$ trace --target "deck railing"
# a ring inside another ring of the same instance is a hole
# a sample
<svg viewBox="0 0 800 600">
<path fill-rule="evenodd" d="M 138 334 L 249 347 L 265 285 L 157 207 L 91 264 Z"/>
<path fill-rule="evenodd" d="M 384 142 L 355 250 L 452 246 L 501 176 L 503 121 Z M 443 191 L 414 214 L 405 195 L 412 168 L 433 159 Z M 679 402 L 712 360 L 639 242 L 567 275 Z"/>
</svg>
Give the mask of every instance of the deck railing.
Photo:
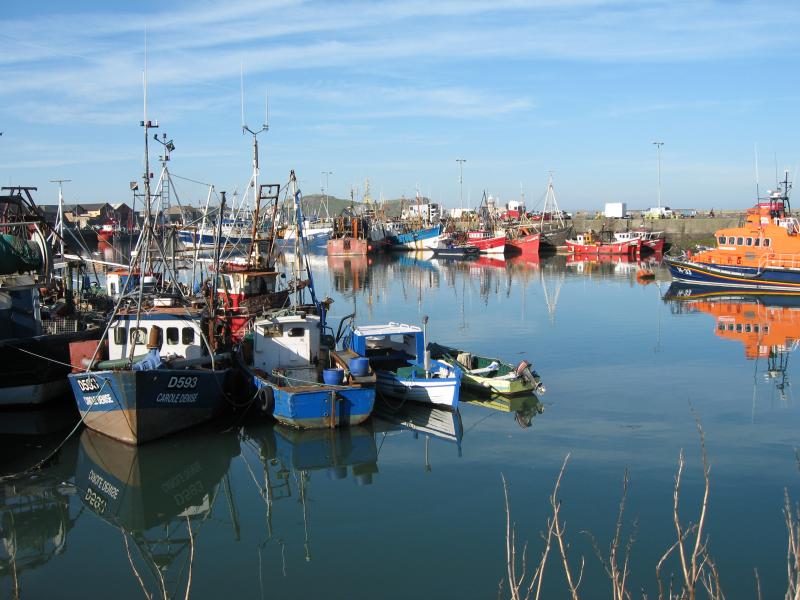
<svg viewBox="0 0 800 600">
<path fill-rule="evenodd" d="M 800 268 L 800 255 L 789 253 L 780 254 L 774 253 L 762 255 L 759 264 L 759 272 L 769 267 L 792 268 Z"/>
</svg>

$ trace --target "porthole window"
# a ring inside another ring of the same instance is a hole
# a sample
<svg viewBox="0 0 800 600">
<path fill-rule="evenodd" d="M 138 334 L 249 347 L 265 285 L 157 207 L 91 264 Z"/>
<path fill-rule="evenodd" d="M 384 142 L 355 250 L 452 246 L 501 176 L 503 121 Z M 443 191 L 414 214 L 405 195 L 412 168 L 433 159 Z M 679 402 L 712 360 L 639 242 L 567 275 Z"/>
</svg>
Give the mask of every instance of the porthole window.
<svg viewBox="0 0 800 600">
<path fill-rule="evenodd" d="M 744 244 L 744 240 L 743 237 L 739 237 L 738 236 L 736 244 L 740 246 Z"/>
<path fill-rule="evenodd" d="M 166 340 L 168 345 L 178 345 L 179 341 L 179 331 L 177 327 L 168 327 L 166 330 Z"/>
<path fill-rule="evenodd" d="M 732 237 L 728 237 L 728 244 L 730 245 L 734 245 L 735 243 L 735 238 L 731 236 Z"/>
<path fill-rule="evenodd" d="M 114 343 L 121 346 L 125 345 L 127 336 L 126 335 L 126 330 L 122 327 L 115 327 L 114 330 Z"/>
<path fill-rule="evenodd" d="M 752 246 L 753 244 L 753 239 L 749 237 L 747 238 L 746 239 L 746 245 L 748 246 Z"/>
</svg>

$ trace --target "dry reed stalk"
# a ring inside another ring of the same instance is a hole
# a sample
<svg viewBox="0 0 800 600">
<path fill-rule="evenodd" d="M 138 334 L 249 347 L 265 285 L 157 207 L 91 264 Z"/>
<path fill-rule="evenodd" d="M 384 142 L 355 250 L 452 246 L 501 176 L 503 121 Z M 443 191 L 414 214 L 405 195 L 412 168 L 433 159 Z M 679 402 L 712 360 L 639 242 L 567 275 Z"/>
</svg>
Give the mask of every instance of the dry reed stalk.
<svg viewBox="0 0 800 600">
<path fill-rule="evenodd" d="M 796 600 L 800 599 L 800 508 L 796 507 L 793 509 L 789 496 L 788 489 L 784 489 L 784 513 L 788 535 L 787 552 L 787 591 L 785 596 L 787 600 L 793 599 Z"/>
<path fill-rule="evenodd" d="M 704 481 L 704 492 L 698 522 L 684 527 L 681 522 L 679 511 L 681 483 L 685 462 L 683 450 L 680 451 L 678 464 L 673 491 L 673 523 L 676 531 L 677 541 L 663 554 L 656 567 L 656 576 L 659 588 L 659 598 L 695 600 L 698 583 L 702 584 L 711 600 L 723 600 L 724 595 L 719 584 L 719 576 L 715 565 L 708 552 L 708 538 L 703 536 L 708 511 L 710 492 L 710 469 L 705 442 L 705 435 L 699 418 L 695 415 L 696 426 L 700 438 L 700 442 Z M 660 574 L 662 565 L 677 548 L 679 556 L 683 581 L 680 589 L 674 593 L 671 584 L 668 596 L 664 595 L 663 584 Z M 686 542 L 690 542 L 687 549 Z"/>
<path fill-rule="evenodd" d="M 188 514 L 186 517 L 188 533 L 189 533 L 190 547 L 189 568 L 188 573 L 187 584 L 185 594 L 185 600 L 188 600 L 190 592 L 192 581 L 192 570 L 194 554 L 194 538 L 193 534 L 190 520 Z"/>
<path fill-rule="evenodd" d="M 565 528 L 566 523 L 561 523 L 560 516 L 561 501 L 558 498 L 558 492 L 565 469 L 570 457 L 569 452 L 565 458 L 552 494 L 550 498 L 550 502 L 553 513 L 552 522 L 550 524 L 557 542 L 571 596 L 573 600 L 578 600 L 578 589 L 580 586 L 583 574 L 584 564 L 584 560 L 581 556 L 581 567 L 576 581 L 572 574 L 568 559 L 567 550 L 569 546 L 564 540 Z"/>
<path fill-rule="evenodd" d="M 126 533 L 121 529 L 125 545 L 126 553 L 132 570 L 145 596 L 148 600 L 152 600 L 152 595 L 148 592 L 144 583 L 138 571 L 135 566 L 130 550 L 128 542 Z"/>
<path fill-rule="evenodd" d="M 552 547 L 552 542 L 556 525 L 556 518 L 548 519 L 548 527 L 546 535 L 542 532 L 541 536 L 544 542 L 544 546 L 538 566 L 531 577 L 529 583 L 522 596 L 523 587 L 527 576 L 527 543 L 524 547 L 521 560 L 522 575 L 517 576 L 516 538 L 515 526 L 511 520 L 510 505 L 508 497 L 508 489 L 505 477 L 501 474 L 504 490 L 506 518 L 506 542 L 507 574 L 509 585 L 509 590 L 512 600 L 540 600 L 543 577 L 549 554 Z M 565 458 L 556 481 L 551 499 L 557 495 L 569 458 L 569 453 Z M 498 594 L 502 595 L 503 581 L 501 580 L 499 586 Z"/>
<path fill-rule="evenodd" d="M 635 531 L 637 527 L 637 521 L 634 521 L 633 530 L 626 543 L 623 564 L 620 571 L 618 556 L 620 544 L 622 540 L 622 531 L 624 523 L 624 516 L 629 484 L 629 474 L 626 468 L 623 478 L 623 489 L 620 501 L 614 535 L 610 543 L 608 560 L 603 556 L 596 538 L 589 532 L 584 532 L 590 537 L 596 555 L 603 566 L 612 584 L 612 594 L 613 600 L 630 600 L 631 594 L 626 588 L 627 579 L 629 574 L 629 566 L 632 547 L 635 540 Z"/>
</svg>

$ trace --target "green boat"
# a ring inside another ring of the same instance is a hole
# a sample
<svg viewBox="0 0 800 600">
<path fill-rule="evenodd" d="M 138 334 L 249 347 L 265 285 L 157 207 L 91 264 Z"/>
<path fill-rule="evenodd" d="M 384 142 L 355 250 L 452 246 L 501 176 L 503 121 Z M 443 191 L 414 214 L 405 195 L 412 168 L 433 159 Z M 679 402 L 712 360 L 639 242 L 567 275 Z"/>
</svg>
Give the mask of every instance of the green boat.
<svg viewBox="0 0 800 600">
<path fill-rule="evenodd" d="M 499 359 L 485 357 L 454 348 L 444 346 L 434 343 L 429 343 L 428 348 L 431 358 L 460 368 L 463 372 L 462 379 L 463 384 L 470 387 L 492 392 L 506 396 L 528 393 L 542 394 L 546 391 L 539 375 L 527 361 L 523 360 L 516 367 Z"/>
</svg>

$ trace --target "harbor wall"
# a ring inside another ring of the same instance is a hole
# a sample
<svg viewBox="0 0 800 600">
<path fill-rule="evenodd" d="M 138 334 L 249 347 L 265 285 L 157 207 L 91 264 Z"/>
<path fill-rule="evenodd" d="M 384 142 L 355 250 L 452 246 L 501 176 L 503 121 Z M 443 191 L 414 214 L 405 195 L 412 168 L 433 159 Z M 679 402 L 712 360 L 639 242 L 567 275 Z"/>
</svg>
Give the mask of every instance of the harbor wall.
<svg viewBox="0 0 800 600">
<path fill-rule="evenodd" d="M 664 231 L 668 242 L 680 248 L 685 248 L 698 243 L 712 244 L 715 231 L 719 229 L 738 226 L 744 215 L 740 213 L 727 213 L 723 215 L 712 217 L 646 219 L 639 218 L 623 219 L 593 218 L 576 215 L 572 220 L 573 226 L 576 232 L 610 230 L 616 232 L 643 226 L 647 227 L 655 231 Z"/>
</svg>

